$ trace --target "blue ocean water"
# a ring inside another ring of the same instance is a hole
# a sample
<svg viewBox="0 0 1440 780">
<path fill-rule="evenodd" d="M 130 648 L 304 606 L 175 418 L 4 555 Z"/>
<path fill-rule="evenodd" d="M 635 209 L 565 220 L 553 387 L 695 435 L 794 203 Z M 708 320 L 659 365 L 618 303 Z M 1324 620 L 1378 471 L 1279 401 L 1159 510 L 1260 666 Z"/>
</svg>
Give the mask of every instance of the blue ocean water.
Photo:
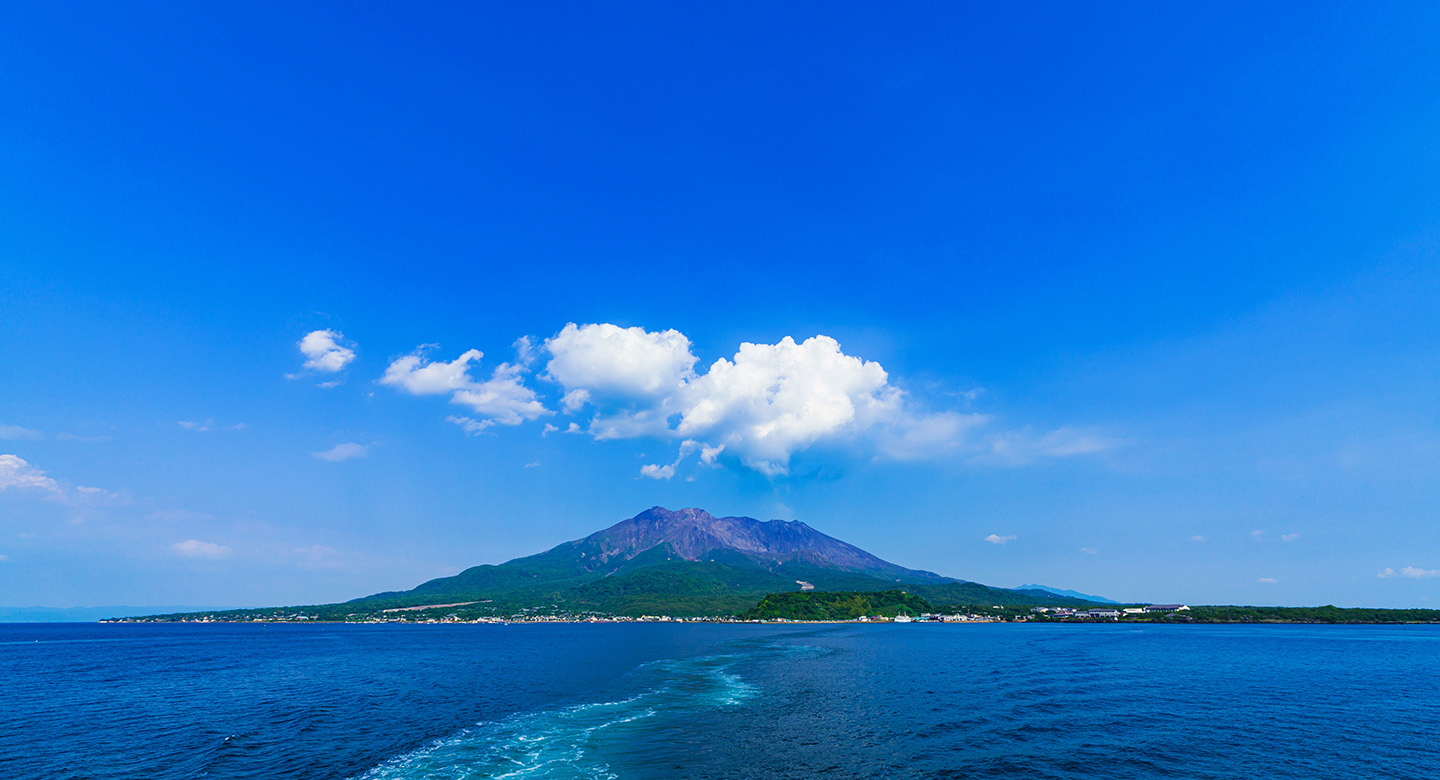
<svg viewBox="0 0 1440 780">
<path fill-rule="evenodd" d="M 769 625 L 8 625 L 0 625 L 0 779 L 255 778 L 658 778 L 1221 778 L 1440 778 L 1440 626 Z"/>
</svg>

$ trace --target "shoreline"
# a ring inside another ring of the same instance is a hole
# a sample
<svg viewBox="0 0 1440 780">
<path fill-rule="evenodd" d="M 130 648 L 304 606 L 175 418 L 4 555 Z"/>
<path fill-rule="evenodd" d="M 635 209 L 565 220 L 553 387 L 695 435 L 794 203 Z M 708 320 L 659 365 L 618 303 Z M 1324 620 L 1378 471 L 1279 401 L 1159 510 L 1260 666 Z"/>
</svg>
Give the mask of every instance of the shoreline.
<svg viewBox="0 0 1440 780">
<path fill-rule="evenodd" d="M 156 620 L 143 618 L 103 619 L 89 624 L 135 625 L 140 624 L 232 625 L 352 625 L 361 626 L 384 625 L 428 626 L 443 625 L 542 625 L 565 624 L 588 625 L 624 624 L 787 625 L 982 625 L 1004 624 L 1008 625 L 1175 626 L 1204 625 L 1305 625 L 1360 626 L 1440 625 L 1440 620 L 1428 621 L 1328 621 L 1306 620 L 1190 620 L 1186 621 L 1146 620 L 1019 620 L 985 619 L 944 621 L 846 620 L 750 620 L 715 618 L 683 618 L 643 619 L 633 618 L 569 619 L 564 618 L 453 620 L 436 619 L 422 620 L 389 619 L 385 620 L 294 620 L 272 619 L 234 620 L 196 619 Z M 88 621 L 54 622 L 44 625 L 83 625 Z M 37 623 L 17 622 L 0 625 L 41 625 Z"/>
</svg>

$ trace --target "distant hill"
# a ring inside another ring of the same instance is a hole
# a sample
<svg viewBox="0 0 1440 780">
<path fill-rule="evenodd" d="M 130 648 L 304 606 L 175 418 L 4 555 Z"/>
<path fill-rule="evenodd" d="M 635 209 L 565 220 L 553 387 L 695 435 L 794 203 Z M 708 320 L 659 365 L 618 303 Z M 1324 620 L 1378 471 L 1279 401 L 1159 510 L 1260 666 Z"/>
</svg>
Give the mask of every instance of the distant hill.
<svg viewBox="0 0 1440 780">
<path fill-rule="evenodd" d="M 115 606 L 113 607 L 75 607 L 65 608 L 43 607 L 0 607 L 0 623 L 48 623 L 71 622 L 94 622 L 107 619 L 128 616 L 143 616 L 222 609 L 217 607 L 177 606 L 141 607 L 137 606 Z"/>
<path fill-rule="evenodd" d="M 1073 590 L 1060 589 L 1038 584 L 1021 585 L 1014 589 L 1023 591 L 1034 590 L 1041 591 L 1055 595 L 1102 604 L 1118 604 L 1123 603 L 1102 597 L 1084 594 Z"/>
</svg>

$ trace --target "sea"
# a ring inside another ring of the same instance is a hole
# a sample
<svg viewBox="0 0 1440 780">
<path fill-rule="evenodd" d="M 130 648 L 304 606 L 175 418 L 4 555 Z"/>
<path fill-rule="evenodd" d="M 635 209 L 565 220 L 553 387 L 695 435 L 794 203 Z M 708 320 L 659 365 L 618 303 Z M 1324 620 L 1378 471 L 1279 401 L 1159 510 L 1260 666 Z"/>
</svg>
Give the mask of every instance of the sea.
<svg viewBox="0 0 1440 780">
<path fill-rule="evenodd" d="M 1191 778 L 1197 780 L 1440 779 L 1440 626 L 940 624 L 630 624 L 467 625 L 0 624 L 0 779 L 353 778 L 360 780 L 507 778 L 986 778 L 1047 779 Z"/>
</svg>

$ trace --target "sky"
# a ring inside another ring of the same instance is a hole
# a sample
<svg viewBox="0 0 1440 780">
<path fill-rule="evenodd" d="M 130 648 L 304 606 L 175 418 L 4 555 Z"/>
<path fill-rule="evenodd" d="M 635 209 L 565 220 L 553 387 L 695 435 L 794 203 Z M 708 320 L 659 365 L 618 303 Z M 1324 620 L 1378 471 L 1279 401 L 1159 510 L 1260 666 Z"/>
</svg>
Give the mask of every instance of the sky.
<svg viewBox="0 0 1440 780">
<path fill-rule="evenodd" d="M 1427 3 L 1079 7 L 1063 3 L 894 9 L 859 2 L 705 7 L 693 4 L 192 4 L 10 4 L 0 11 L 0 606 L 275 605 L 345 600 L 544 550 L 657 505 L 803 522 L 899 564 L 998 586 L 1039 583 L 1130 601 L 1440 608 L 1440 46 L 1440 7 Z"/>
</svg>

